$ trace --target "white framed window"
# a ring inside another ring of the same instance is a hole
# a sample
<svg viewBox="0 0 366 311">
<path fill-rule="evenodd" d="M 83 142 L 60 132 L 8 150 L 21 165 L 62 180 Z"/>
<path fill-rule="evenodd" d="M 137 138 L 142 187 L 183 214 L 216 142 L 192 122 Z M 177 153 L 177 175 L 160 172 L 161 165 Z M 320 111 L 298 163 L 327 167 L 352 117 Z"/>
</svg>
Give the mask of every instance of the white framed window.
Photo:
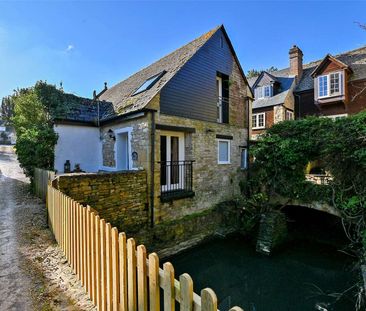
<svg viewBox="0 0 366 311">
<path fill-rule="evenodd" d="M 285 119 L 288 120 L 293 120 L 294 118 L 294 113 L 291 111 L 290 110 L 286 110 L 286 112 Z"/>
<path fill-rule="evenodd" d="M 260 86 L 255 88 L 255 98 L 258 99 L 267 97 L 271 97 L 272 95 L 272 86 L 270 85 L 266 85 L 264 86 Z"/>
<path fill-rule="evenodd" d="M 321 98 L 333 96 L 340 95 L 343 93 L 342 86 L 342 80 L 343 76 L 342 72 L 334 72 L 329 74 L 320 76 L 317 78 L 318 84 L 318 97 Z"/>
<path fill-rule="evenodd" d="M 218 139 L 217 144 L 218 142 L 218 164 L 230 164 L 230 153 L 231 141 L 226 139 Z"/>
<path fill-rule="evenodd" d="M 264 88 L 264 97 L 270 97 L 271 95 L 271 86 L 266 86 L 262 87 Z"/>
<path fill-rule="evenodd" d="M 241 163 L 240 168 L 244 170 L 245 169 L 247 169 L 247 148 L 241 148 Z"/>
<path fill-rule="evenodd" d="M 340 94 L 340 74 L 339 72 L 337 73 L 332 73 L 329 75 L 330 83 L 330 95 Z"/>
<path fill-rule="evenodd" d="M 261 129 L 265 128 L 265 114 L 264 112 L 262 113 L 256 113 L 252 115 L 252 128 L 255 129 Z"/>
</svg>

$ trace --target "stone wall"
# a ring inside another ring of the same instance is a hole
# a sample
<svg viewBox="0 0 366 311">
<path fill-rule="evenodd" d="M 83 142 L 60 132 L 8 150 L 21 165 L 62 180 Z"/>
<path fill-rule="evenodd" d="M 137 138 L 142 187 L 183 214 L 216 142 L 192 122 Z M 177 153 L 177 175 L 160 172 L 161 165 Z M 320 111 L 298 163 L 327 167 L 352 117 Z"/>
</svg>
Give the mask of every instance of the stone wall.
<svg viewBox="0 0 366 311">
<path fill-rule="evenodd" d="M 150 165 L 149 161 L 150 135 L 150 124 L 148 116 L 142 117 L 113 124 L 108 125 L 101 128 L 101 134 L 103 138 L 102 147 L 103 164 L 105 168 L 116 168 L 116 161 L 115 140 L 110 138 L 108 132 L 111 131 L 115 135 L 115 131 L 124 128 L 132 128 L 131 135 L 131 147 L 130 154 L 136 152 L 138 156 L 137 160 L 133 161 L 132 166 L 134 168 L 144 169 L 147 170 Z"/>
<path fill-rule="evenodd" d="M 228 204 L 217 205 L 209 209 L 187 215 L 175 220 L 162 222 L 147 230 L 142 230 L 134 236 L 137 242 L 146 245 L 149 251 L 154 251 L 158 252 L 160 257 L 163 258 L 175 254 L 200 243 L 217 235 L 224 236 L 237 231 L 240 229 L 240 220 L 239 211 L 234 204 L 228 202 Z"/>
<path fill-rule="evenodd" d="M 149 220 L 147 200 L 147 177 L 145 171 L 123 171 L 125 172 L 93 174 L 95 173 L 67 174 L 58 176 L 54 182 L 54 186 L 83 205 L 90 205 L 93 209 L 97 210 L 101 218 L 103 218 L 121 231 L 125 231 L 131 233 L 137 232 L 147 227 Z"/>
<path fill-rule="evenodd" d="M 160 167 L 156 164 L 155 171 L 155 207 L 154 211 L 156 223 L 173 220 L 200 211 L 211 208 L 221 202 L 231 200 L 240 194 L 239 181 L 245 178 L 245 171 L 240 169 L 241 148 L 247 144 L 247 129 L 232 125 L 221 124 L 165 115 L 157 113 L 156 124 L 163 124 L 194 128 L 195 133 L 185 133 L 185 143 L 186 159 L 195 161 L 193 164 L 193 190 L 196 196 L 189 198 L 176 200 L 169 203 L 162 203 L 159 198 L 160 194 Z M 230 149 L 231 157 L 231 164 L 218 164 L 218 141 L 215 135 L 223 135 L 232 136 Z M 156 161 L 160 161 L 160 136 L 164 132 L 157 129 L 156 134 L 155 150 L 156 154 L 155 157 Z"/>
</svg>

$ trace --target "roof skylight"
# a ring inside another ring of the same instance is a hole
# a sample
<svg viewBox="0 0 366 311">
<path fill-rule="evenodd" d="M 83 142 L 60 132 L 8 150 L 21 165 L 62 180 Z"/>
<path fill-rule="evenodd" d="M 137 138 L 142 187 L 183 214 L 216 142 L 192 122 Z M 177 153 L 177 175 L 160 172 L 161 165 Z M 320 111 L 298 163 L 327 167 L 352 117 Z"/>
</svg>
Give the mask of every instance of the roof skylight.
<svg viewBox="0 0 366 311">
<path fill-rule="evenodd" d="M 133 96 L 145 91 L 151 88 L 166 72 L 167 71 L 163 71 L 158 74 L 153 76 L 146 80 L 145 81 L 139 88 L 135 90 L 135 92 L 131 95 Z"/>
</svg>

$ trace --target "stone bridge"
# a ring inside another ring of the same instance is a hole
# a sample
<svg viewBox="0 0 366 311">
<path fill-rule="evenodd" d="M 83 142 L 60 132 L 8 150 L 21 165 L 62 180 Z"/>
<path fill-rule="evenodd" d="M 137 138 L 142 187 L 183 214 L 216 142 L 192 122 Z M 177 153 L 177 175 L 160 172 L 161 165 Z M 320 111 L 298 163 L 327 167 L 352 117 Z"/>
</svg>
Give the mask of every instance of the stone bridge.
<svg viewBox="0 0 366 311">
<path fill-rule="evenodd" d="M 339 211 L 334 207 L 326 203 L 322 202 L 315 202 L 317 201 L 311 202 L 303 202 L 299 200 L 289 200 L 285 198 L 277 198 L 279 197 L 271 199 L 271 203 L 281 205 L 296 206 L 300 206 L 305 207 L 323 212 L 339 217 L 341 217 L 341 215 Z"/>
</svg>

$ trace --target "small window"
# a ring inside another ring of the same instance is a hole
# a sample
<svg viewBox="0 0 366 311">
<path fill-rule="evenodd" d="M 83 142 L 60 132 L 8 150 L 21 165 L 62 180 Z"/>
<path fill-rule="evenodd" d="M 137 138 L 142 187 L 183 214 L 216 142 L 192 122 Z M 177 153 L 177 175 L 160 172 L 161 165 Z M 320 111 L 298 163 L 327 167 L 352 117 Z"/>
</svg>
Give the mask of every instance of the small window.
<svg viewBox="0 0 366 311">
<path fill-rule="evenodd" d="M 221 73 L 217 73 L 216 80 L 216 85 L 217 107 L 217 122 L 219 123 L 223 123 L 228 124 L 229 122 L 229 76 L 225 75 Z"/>
<path fill-rule="evenodd" d="M 242 148 L 241 151 L 241 169 L 247 169 L 247 148 Z"/>
<path fill-rule="evenodd" d="M 224 44 L 223 42 L 223 38 L 221 35 L 220 40 L 220 48 L 223 48 Z"/>
<path fill-rule="evenodd" d="M 252 115 L 252 128 L 255 129 L 260 129 L 265 128 L 265 113 L 257 113 Z"/>
<path fill-rule="evenodd" d="M 151 88 L 165 73 L 165 71 L 162 72 L 148 79 L 137 89 L 136 90 L 132 95 L 133 96 L 145 91 Z"/>
<path fill-rule="evenodd" d="M 318 96 L 319 98 L 331 96 L 340 95 L 343 93 L 342 88 L 342 73 L 340 72 L 334 72 L 336 73 L 331 73 L 327 75 L 323 75 L 318 77 Z"/>
<path fill-rule="evenodd" d="M 220 140 L 222 139 L 218 140 L 218 164 L 230 164 L 230 140 Z"/>
<path fill-rule="evenodd" d="M 329 75 L 330 79 L 330 94 L 332 95 L 339 94 L 340 92 L 340 73 L 333 73 Z"/>
<path fill-rule="evenodd" d="M 271 97 L 272 95 L 272 87 L 271 85 L 267 85 L 265 86 L 261 86 L 256 88 L 255 91 L 255 98 L 258 99 L 266 97 Z"/>
<path fill-rule="evenodd" d="M 318 92 L 319 97 L 324 97 L 328 96 L 328 76 L 321 76 L 319 77 L 318 78 Z"/>
<path fill-rule="evenodd" d="M 293 120 L 294 119 L 294 115 L 292 111 L 286 110 L 286 117 L 285 115 L 286 119 L 287 120 Z"/>
<path fill-rule="evenodd" d="M 264 97 L 270 97 L 271 95 L 271 86 L 264 86 Z"/>
</svg>

